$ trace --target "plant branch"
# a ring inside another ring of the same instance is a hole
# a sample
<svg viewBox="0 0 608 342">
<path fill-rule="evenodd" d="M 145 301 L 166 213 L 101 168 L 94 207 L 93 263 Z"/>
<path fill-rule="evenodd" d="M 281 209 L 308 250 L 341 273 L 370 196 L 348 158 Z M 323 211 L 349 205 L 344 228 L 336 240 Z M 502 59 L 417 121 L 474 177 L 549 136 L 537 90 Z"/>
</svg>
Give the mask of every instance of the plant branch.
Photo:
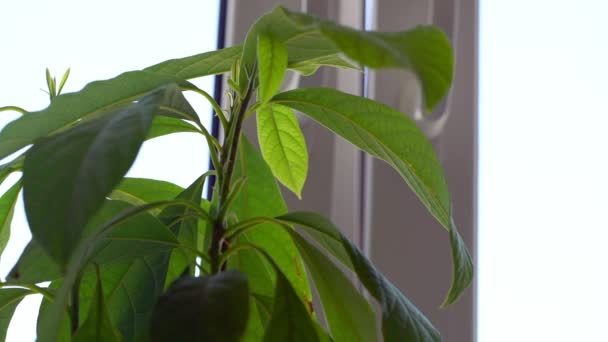
<svg viewBox="0 0 608 342">
<path fill-rule="evenodd" d="M 3 106 L 5 107 L 0 107 L 0 112 L 7 111 L 13 111 L 17 112 L 21 114 L 26 114 L 27 112 L 26 110 L 20 107 L 14 106 Z"/>
</svg>

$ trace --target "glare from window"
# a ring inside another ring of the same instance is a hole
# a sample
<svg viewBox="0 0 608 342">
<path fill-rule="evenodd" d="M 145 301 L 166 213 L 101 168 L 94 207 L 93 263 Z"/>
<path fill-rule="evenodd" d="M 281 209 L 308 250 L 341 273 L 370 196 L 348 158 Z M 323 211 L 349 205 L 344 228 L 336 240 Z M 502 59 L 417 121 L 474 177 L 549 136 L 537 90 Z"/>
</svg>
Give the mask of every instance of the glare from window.
<svg viewBox="0 0 608 342">
<path fill-rule="evenodd" d="M 535 342 L 608 341 L 606 326 L 606 309 L 608 305 L 608 273 L 605 268 L 608 257 L 608 222 L 605 217 L 608 188 L 608 112 L 606 108 L 608 45 L 606 38 L 608 31 L 608 1 L 515 0 L 507 1 L 482 0 L 480 11 L 479 155 L 478 324 L 478 342 Z"/>
<path fill-rule="evenodd" d="M 187 56 L 216 49 L 219 1 L 174 0 L 170 2 L 154 0 L 131 0 L 127 1 L 109 0 L 98 2 L 67 0 L 44 1 L 38 0 L 0 2 L 0 41 L 2 48 L 0 55 L 0 106 L 16 105 L 31 111 L 42 109 L 48 105 L 48 95 L 41 89 L 46 89 L 45 74 L 46 66 L 59 79 L 67 67 L 71 68 L 71 74 L 63 92 L 77 91 L 90 81 L 111 78 L 125 71 L 140 69 L 167 59 Z M 208 168 L 209 160 L 205 143 L 197 134 L 178 134 L 159 138 L 145 143 L 135 164 L 128 176 L 161 179 L 186 187 Z M 7 334 L 7 341 L 23 342 L 35 340 L 35 321 L 41 297 L 29 296 L 19 306 Z M 11 230 L 11 240 L 0 260 L 0 277 L 4 280 L 30 238 L 22 206 L 19 202 Z M 211 108 L 200 95 L 186 94 L 204 123 L 210 124 Z M 210 93 L 213 93 L 213 76 L 193 82 Z M 0 116 L 0 127 L 19 116 L 14 113 L 3 112 Z M 17 178 L 11 177 L 0 188 L 0 193 L 4 192 Z"/>
</svg>

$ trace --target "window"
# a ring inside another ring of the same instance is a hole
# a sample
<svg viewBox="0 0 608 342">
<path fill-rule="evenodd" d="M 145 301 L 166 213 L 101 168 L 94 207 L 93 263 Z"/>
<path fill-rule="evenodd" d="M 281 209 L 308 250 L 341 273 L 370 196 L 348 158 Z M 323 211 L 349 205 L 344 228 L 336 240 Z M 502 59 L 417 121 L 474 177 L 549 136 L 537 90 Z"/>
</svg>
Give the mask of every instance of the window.
<svg viewBox="0 0 608 342">
<path fill-rule="evenodd" d="M 165 1 L 149 0 L 86 2 L 71 0 L 43 1 L 24 0 L 0 3 L 3 19 L 0 23 L 0 41 L 3 47 L 0 66 L 0 106 L 16 105 L 32 111 L 48 106 L 48 96 L 38 88 L 47 89 L 44 77 L 45 66 L 58 78 L 70 66 L 71 73 L 64 92 L 77 91 L 90 81 L 111 78 L 124 71 L 140 69 L 167 59 L 187 56 L 215 49 L 218 39 L 219 1 L 174 0 L 169 4 Z M 191 183 L 209 164 L 208 153 L 200 138 L 184 134 L 156 138 L 145 143 L 135 164 L 129 172 L 130 176 L 163 179 L 185 187 Z M 30 296 L 20 305 L 8 331 L 7 341 L 33 341 L 35 337 L 35 319 L 40 301 L 39 296 Z M 3 279 L 13 266 L 30 237 L 22 206 L 18 206 L 11 232 L 11 241 L 0 261 L 0 275 Z M 203 120 L 211 125 L 211 109 L 201 96 L 187 96 Z M 214 86 L 214 77 L 208 77 L 194 83 L 212 94 Z M 0 128 L 18 115 L 4 111 L 0 117 Z M 2 192 L 14 182 L 10 179 L 2 187 Z"/>
<path fill-rule="evenodd" d="M 606 155 L 608 118 L 605 108 L 608 48 L 604 42 L 608 27 L 605 16 L 608 10 L 608 3 L 601 1 L 562 2 L 558 1 L 502 1 L 482 0 L 480 10 L 480 64 L 479 187 L 478 342 L 522 341 L 607 341 L 608 335 L 605 326 L 608 280 L 606 269 L 608 232 L 605 216 L 608 164 Z"/>
</svg>

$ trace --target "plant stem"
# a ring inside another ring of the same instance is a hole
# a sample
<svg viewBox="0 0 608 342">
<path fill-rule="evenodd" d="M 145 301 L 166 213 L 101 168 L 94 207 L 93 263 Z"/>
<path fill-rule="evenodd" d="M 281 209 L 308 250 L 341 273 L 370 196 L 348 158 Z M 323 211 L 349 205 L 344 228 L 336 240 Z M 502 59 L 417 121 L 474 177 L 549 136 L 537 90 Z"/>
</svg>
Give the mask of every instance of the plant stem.
<svg viewBox="0 0 608 342">
<path fill-rule="evenodd" d="M 78 330 L 79 324 L 79 295 L 80 279 L 79 275 L 72 288 L 71 297 L 71 314 L 70 312 L 71 320 L 71 328 L 73 334 Z"/>
</svg>

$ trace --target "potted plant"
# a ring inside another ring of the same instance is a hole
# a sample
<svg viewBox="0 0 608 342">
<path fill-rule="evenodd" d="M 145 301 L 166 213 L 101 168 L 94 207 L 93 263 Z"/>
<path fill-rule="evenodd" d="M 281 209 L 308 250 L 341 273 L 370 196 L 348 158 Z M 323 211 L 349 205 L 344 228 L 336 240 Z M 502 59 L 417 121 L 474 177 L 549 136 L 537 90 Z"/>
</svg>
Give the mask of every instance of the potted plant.
<svg viewBox="0 0 608 342">
<path fill-rule="evenodd" d="M 448 92 L 452 78 L 452 51 L 446 36 L 435 27 L 421 26 L 404 32 L 362 32 L 277 6 L 253 25 L 243 45 L 167 61 L 139 71 L 126 72 L 112 79 L 91 83 L 77 93 L 59 94 L 67 76 L 58 84 L 47 76 L 52 103 L 43 111 L 33 112 L 10 106 L 0 110 L 17 110 L 24 114 L 0 131 L 0 159 L 31 145 L 24 153 L 0 168 L 0 181 L 13 172 L 22 172 L 22 178 L 0 197 L 1 235 L 9 228 L 16 197 L 22 191 L 32 239 L 0 290 L 0 331 L 5 331 L 17 304 L 28 294 L 38 293 L 44 296 L 38 320 L 39 341 L 73 340 L 78 341 L 374 341 L 380 335 L 386 341 L 440 341 L 440 334 L 417 308 L 326 218 L 311 212 L 288 212 L 276 181 L 299 196 L 306 178 L 308 161 L 305 142 L 294 113 L 305 114 L 363 150 L 393 166 L 438 221 L 446 228 L 451 243 L 454 267 L 453 283 L 443 305 L 452 304 L 471 283 L 473 263 L 452 219 L 450 198 L 443 172 L 430 143 L 407 116 L 379 102 L 326 88 L 306 88 L 280 92 L 280 85 L 287 69 L 309 76 L 322 66 L 346 68 L 404 68 L 416 73 L 423 89 L 425 110 L 431 110 Z M 215 170 L 205 171 L 186 189 L 158 180 L 125 177 L 143 142 L 156 136 L 196 131 L 208 145 Z M 225 136 L 221 141 L 209 133 L 183 95 L 184 91 L 196 92 L 211 102 Z M 210 95 L 187 81 L 192 78 L 227 73 L 230 99 L 228 108 L 222 108 Z M 241 133 L 244 120 L 257 120 L 259 150 Z M 379 305 L 380 327 L 368 298 L 350 281 L 352 273 Z M 203 185 L 212 177 L 216 180 L 211 201 L 202 199 Z M 312 307 L 311 285 L 315 285 L 323 308 Z M 322 309 L 328 324 L 318 323 L 316 311 Z"/>
</svg>

